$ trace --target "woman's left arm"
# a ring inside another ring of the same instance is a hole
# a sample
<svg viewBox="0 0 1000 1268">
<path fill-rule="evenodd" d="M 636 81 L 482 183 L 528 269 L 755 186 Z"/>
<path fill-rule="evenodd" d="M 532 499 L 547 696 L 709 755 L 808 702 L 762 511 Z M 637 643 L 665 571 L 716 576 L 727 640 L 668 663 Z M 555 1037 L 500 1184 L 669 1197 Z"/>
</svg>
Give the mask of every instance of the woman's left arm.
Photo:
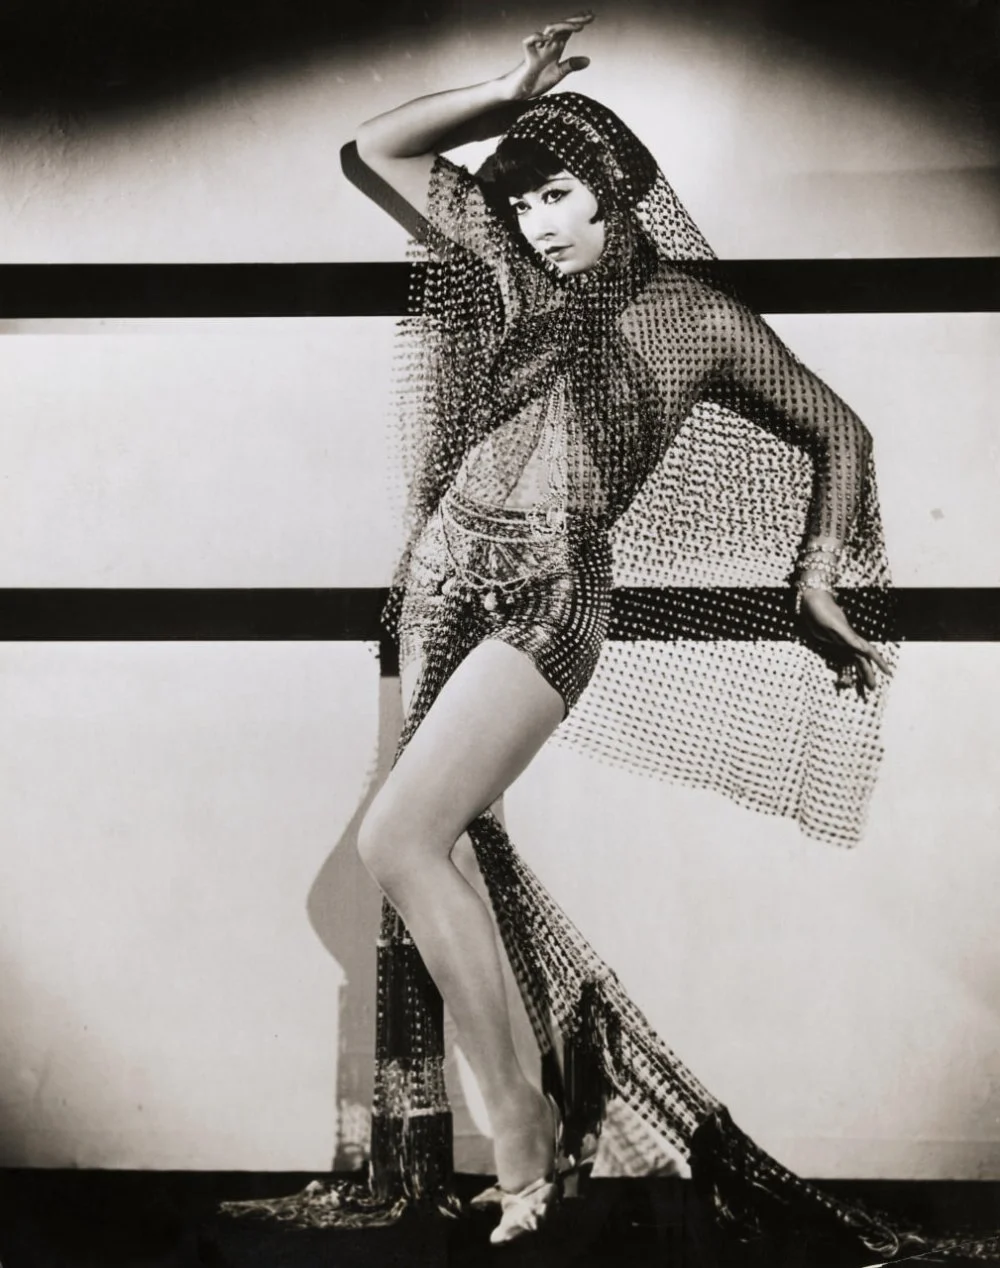
<svg viewBox="0 0 1000 1268">
<path fill-rule="evenodd" d="M 841 556 L 854 526 L 872 450 L 871 436 L 861 419 L 816 375 L 802 364 L 758 315 L 727 298 L 709 308 L 708 322 L 716 380 L 724 396 L 734 395 L 738 408 L 752 401 L 753 413 L 767 415 L 784 435 L 810 452 L 814 469 L 813 492 L 796 571 L 799 609 L 813 635 L 851 651 L 867 688 L 876 686 L 875 666 L 889 675 L 890 668 L 878 650 L 853 630 L 835 597 Z"/>
</svg>

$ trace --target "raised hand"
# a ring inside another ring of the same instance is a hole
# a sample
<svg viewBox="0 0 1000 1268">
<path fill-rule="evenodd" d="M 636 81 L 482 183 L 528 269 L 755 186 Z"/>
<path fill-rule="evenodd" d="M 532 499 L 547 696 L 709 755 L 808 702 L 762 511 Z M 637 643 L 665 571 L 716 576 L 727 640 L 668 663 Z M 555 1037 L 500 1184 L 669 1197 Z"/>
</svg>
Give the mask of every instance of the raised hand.
<svg viewBox="0 0 1000 1268">
<path fill-rule="evenodd" d="M 524 57 L 522 64 L 501 78 L 511 100 L 527 100 L 542 95 L 560 82 L 570 73 L 586 68 L 589 64 L 589 57 L 577 56 L 561 61 L 563 52 L 570 37 L 595 19 L 591 12 L 583 12 L 563 21 L 550 24 L 526 37 L 522 42 Z"/>
<path fill-rule="evenodd" d="M 832 593 L 826 590 L 805 588 L 801 593 L 801 614 L 808 632 L 820 641 L 844 649 L 846 666 L 854 665 L 859 673 L 858 685 L 859 691 L 875 689 L 876 683 L 875 667 L 891 677 L 892 669 L 877 649 L 854 631 Z"/>
</svg>

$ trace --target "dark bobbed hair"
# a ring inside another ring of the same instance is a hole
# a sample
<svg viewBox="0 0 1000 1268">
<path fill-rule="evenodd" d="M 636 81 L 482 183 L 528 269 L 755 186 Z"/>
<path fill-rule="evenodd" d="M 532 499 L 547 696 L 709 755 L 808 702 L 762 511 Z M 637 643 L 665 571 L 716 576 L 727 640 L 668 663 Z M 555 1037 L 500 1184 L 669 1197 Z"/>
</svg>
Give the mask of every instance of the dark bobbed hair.
<svg viewBox="0 0 1000 1268">
<path fill-rule="evenodd" d="M 562 92 L 542 97 L 521 108 L 504 133 L 495 152 L 481 167 L 478 174 L 485 183 L 491 180 L 495 166 L 508 167 L 508 155 L 515 171 L 524 165 L 517 155 L 531 153 L 521 148 L 524 142 L 535 142 L 546 155 L 541 165 L 543 169 L 555 160 L 559 170 L 569 170 L 593 192 L 603 212 L 636 208 L 651 194 L 660 178 L 656 161 L 647 148 L 613 112 L 595 100 L 575 92 Z M 530 162 L 527 174 L 537 176 L 538 163 Z M 514 196 L 522 195 L 526 189 L 515 189 Z M 513 183 L 522 184 L 522 174 Z"/>
<path fill-rule="evenodd" d="M 505 198 L 516 198 L 541 186 L 558 173 L 565 170 L 565 164 L 542 142 L 534 138 L 520 137 L 507 137 L 500 141 L 489 165 L 489 178 L 498 196 Z"/>
<path fill-rule="evenodd" d="M 492 198 L 499 210 L 510 216 L 509 200 L 519 198 L 524 194 L 538 188 L 560 172 L 569 171 L 580 180 L 585 180 L 575 172 L 543 142 L 533 137 L 517 136 L 505 136 L 480 170 L 480 174 L 487 183 Z M 605 218 L 599 192 L 588 185 L 598 202 L 598 208 L 594 221 Z"/>
</svg>

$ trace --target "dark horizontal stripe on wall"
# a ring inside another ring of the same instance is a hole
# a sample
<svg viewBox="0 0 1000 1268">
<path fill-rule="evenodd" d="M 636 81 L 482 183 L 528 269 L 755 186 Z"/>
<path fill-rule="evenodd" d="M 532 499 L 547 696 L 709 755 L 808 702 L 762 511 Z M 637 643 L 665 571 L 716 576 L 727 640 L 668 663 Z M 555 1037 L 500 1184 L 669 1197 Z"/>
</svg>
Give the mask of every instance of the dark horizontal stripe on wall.
<svg viewBox="0 0 1000 1268">
<path fill-rule="evenodd" d="M 373 588 L 336 589 L 0 589 L 0 641 L 283 641 L 287 640 L 380 641 L 384 633 L 378 620 L 387 591 Z M 780 613 L 789 611 L 790 595 L 787 588 L 697 590 L 676 588 L 657 590 L 624 589 L 616 592 L 611 638 L 656 637 L 648 615 L 654 610 L 673 629 L 673 636 L 702 640 L 756 638 L 761 627 L 775 638 L 783 637 Z M 909 642 L 1000 641 L 1000 588 L 903 588 L 893 591 L 895 636 Z M 856 609 L 863 631 L 864 591 L 843 590 L 842 598 L 849 615 Z"/>
<path fill-rule="evenodd" d="M 0 265 L 0 318 L 143 318 L 345 316 L 395 316 L 406 312 L 412 265 L 397 263 L 250 263 L 242 264 L 156 264 Z M 753 260 L 716 262 L 699 270 L 734 288 L 745 301 L 765 313 L 994 311 L 1000 308 L 1000 257 L 824 260 Z"/>
</svg>

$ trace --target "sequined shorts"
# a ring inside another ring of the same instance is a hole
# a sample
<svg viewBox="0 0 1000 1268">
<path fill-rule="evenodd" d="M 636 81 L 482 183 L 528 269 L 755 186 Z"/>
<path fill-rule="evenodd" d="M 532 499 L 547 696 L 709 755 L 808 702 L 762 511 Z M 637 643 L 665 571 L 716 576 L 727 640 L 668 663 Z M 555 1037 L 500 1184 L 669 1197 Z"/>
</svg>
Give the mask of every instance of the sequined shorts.
<svg viewBox="0 0 1000 1268">
<path fill-rule="evenodd" d="M 460 639 L 468 651 L 487 638 L 504 642 L 524 652 L 562 698 L 566 714 L 575 705 L 592 674 L 610 621 L 611 555 L 606 533 L 582 531 L 579 523 L 558 510 L 491 508 L 450 491 L 426 524 L 411 553 L 399 621 L 400 657 L 403 666 L 419 656 L 431 654 L 436 639 Z"/>
</svg>

